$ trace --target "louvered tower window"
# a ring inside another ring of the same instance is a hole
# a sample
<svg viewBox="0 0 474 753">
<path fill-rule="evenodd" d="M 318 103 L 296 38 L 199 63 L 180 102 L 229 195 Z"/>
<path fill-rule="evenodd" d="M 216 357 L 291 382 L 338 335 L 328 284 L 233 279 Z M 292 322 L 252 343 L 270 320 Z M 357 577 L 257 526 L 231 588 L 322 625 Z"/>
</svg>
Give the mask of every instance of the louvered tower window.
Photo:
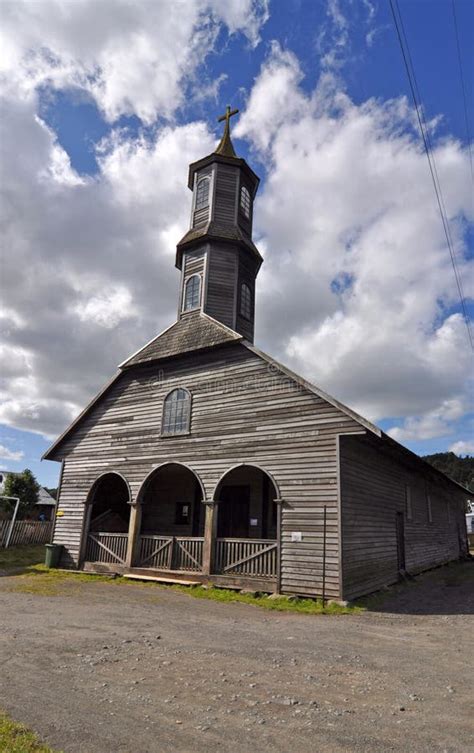
<svg viewBox="0 0 474 753">
<path fill-rule="evenodd" d="M 246 218 L 250 218 L 251 203 L 251 199 L 250 194 L 248 190 L 245 186 L 242 186 L 240 194 L 240 206 Z"/>
<path fill-rule="evenodd" d="M 248 319 L 251 319 L 252 311 L 252 296 L 251 291 L 249 287 L 246 283 L 241 284 L 240 307 L 240 312 L 242 316 Z"/>
<path fill-rule="evenodd" d="M 189 432 L 190 428 L 191 406 L 191 396 L 187 389 L 181 388 L 177 388 L 168 394 L 164 401 L 162 427 L 162 435 L 184 434 Z"/>
<path fill-rule="evenodd" d="M 186 311 L 198 308 L 200 304 L 200 292 L 201 280 L 200 275 L 196 275 L 191 276 L 185 283 L 184 310 Z"/>
<path fill-rule="evenodd" d="M 204 177 L 199 180 L 197 185 L 196 194 L 195 210 L 199 210 L 204 208 L 209 205 L 209 201 L 210 181 L 209 177 Z"/>
</svg>

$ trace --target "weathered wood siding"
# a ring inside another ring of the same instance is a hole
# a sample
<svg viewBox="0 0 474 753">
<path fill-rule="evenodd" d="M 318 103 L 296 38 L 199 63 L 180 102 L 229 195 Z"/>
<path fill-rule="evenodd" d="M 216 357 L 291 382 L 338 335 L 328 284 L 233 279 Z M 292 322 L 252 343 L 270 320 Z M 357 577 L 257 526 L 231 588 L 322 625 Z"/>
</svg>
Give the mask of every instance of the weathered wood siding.
<svg viewBox="0 0 474 753">
<path fill-rule="evenodd" d="M 327 594 L 339 596 L 339 543 L 337 435 L 346 432 L 361 431 L 361 426 L 341 411 L 293 381 L 244 346 L 230 345 L 201 355 L 184 357 L 126 371 L 57 449 L 56 457 L 66 458 L 59 507 L 65 514 L 57 520 L 55 540 L 66 547 L 66 563 L 72 565 L 78 561 L 84 516 L 84 503 L 91 485 L 102 472 L 114 470 L 121 472 L 130 484 L 134 500 L 148 472 L 161 463 L 171 461 L 186 463 L 202 480 L 207 498 L 211 499 L 221 476 L 238 463 L 258 464 L 273 476 L 284 501 L 282 509 L 282 590 L 287 593 L 321 594 L 323 509 L 327 504 L 328 518 L 327 554 Z M 192 429 L 190 436 L 160 437 L 163 398 L 173 387 L 186 386 L 193 395 Z M 302 542 L 291 541 L 293 531 L 302 533 Z"/>
<path fill-rule="evenodd" d="M 340 446 L 343 594 L 345 599 L 351 599 L 397 581 L 399 576 L 398 567 L 396 528 L 396 513 L 403 513 L 404 519 L 406 571 L 415 573 L 459 557 L 463 534 L 464 506 L 465 495 L 448 482 L 444 483 L 427 468 L 416 467 L 392 456 L 361 437 L 341 437 Z M 431 506 L 431 523 L 429 519 L 429 502 Z"/>
<path fill-rule="evenodd" d="M 252 343 L 254 339 L 254 324 L 255 302 L 255 287 L 256 271 L 254 263 L 242 254 L 239 259 L 239 271 L 237 304 L 236 313 L 236 330 L 242 334 Z M 243 283 L 247 284 L 251 292 L 252 300 L 252 310 L 250 320 L 240 314 L 240 303 L 241 287 Z"/>
<path fill-rule="evenodd" d="M 238 183 L 238 169 L 226 165 L 218 164 L 215 168 L 216 172 L 215 177 L 216 183 L 213 218 L 216 223 L 221 224 L 235 224 L 236 216 L 237 189 Z"/>
<path fill-rule="evenodd" d="M 207 283 L 207 292 L 204 311 L 227 326 L 235 329 L 235 300 L 237 280 L 237 251 L 233 248 L 220 244 L 213 244 L 209 252 Z"/>
</svg>

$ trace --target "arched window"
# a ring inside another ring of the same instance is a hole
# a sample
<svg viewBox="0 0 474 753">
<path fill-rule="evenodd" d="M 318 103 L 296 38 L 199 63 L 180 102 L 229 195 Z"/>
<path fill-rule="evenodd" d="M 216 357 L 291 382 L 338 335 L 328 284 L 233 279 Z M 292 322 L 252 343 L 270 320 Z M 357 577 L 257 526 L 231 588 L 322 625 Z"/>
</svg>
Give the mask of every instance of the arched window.
<svg viewBox="0 0 474 753">
<path fill-rule="evenodd" d="M 250 218 L 251 203 L 251 199 L 250 194 L 248 190 L 245 186 L 242 186 L 240 194 L 240 206 L 246 218 Z"/>
<path fill-rule="evenodd" d="M 200 303 L 200 292 L 201 280 L 200 275 L 195 274 L 188 279 L 185 284 L 184 309 L 185 311 L 198 308 Z"/>
<path fill-rule="evenodd" d="M 252 315 L 252 294 L 249 286 L 245 283 L 241 284 L 240 305 L 240 314 L 247 319 L 251 319 Z"/>
<path fill-rule="evenodd" d="M 209 177 L 204 177 L 198 180 L 196 191 L 195 210 L 199 210 L 204 208 L 209 205 L 209 199 L 210 181 Z"/>
<path fill-rule="evenodd" d="M 177 388 L 168 394 L 164 400 L 162 426 L 162 434 L 167 435 L 188 433 L 190 429 L 191 405 L 191 396 L 187 389 L 181 388 Z"/>
</svg>

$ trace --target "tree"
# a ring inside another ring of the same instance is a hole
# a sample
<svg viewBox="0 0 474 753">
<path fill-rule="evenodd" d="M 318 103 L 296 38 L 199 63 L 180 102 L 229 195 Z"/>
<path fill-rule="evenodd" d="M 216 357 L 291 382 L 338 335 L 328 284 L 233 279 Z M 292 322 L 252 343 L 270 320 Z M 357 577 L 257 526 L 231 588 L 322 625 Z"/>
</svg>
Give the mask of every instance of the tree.
<svg viewBox="0 0 474 753">
<path fill-rule="evenodd" d="M 25 469 L 23 472 L 16 474 L 11 473 L 7 475 L 3 492 L 5 496 L 16 497 L 20 499 L 19 513 L 24 514 L 30 511 L 38 501 L 39 486 L 34 475 L 29 469 Z"/>
<path fill-rule="evenodd" d="M 468 455 L 464 457 L 460 457 L 452 452 L 446 452 L 423 456 L 423 459 L 465 487 L 470 491 L 474 492 L 474 457 Z"/>
</svg>

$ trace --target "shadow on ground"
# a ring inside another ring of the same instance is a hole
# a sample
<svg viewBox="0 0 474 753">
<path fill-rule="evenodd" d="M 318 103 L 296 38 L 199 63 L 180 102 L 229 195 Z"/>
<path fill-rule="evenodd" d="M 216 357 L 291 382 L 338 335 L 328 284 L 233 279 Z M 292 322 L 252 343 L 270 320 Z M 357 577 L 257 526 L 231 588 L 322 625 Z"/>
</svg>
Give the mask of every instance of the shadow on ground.
<svg viewBox="0 0 474 753">
<path fill-rule="evenodd" d="M 362 599 L 358 603 L 369 611 L 399 614 L 428 615 L 474 615 L 474 557 L 462 562 L 454 562 L 409 578 L 395 585 Z"/>
</svg>

